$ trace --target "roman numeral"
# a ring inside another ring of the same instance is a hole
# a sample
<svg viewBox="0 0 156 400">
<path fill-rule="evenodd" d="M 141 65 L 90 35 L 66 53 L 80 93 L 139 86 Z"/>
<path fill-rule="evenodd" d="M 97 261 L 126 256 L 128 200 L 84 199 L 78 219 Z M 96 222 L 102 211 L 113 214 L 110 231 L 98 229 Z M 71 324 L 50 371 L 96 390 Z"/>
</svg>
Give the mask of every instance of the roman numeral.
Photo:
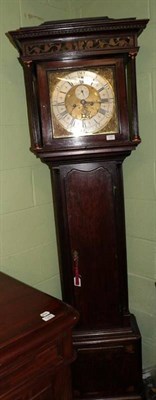
<svg viewBox="0 0 156 400">
<path fill-rule="evenodd" d="M 86 129 L 86 123 L 83 119 L 82 121 L 82 128 L 85 129 Z"/>
<path fill-rule="evenodd" d="M 110 99 L 106 98 L 105 99 L 101 99 L 100 102 L 103 103 L 108 103 Z"/>
<path fill-rule="evenodd" d="M 75 121 L 76 120 L 72 119 L 69 124 L 69 128 L 73 128 L 75 125 Z"/>
<path fill-rule="evenodd" d="M 61 118 L 65 118 L 67 115 L 67 111 L 66 110 L 62 111 L 58 116 L 59 121 Z"/>
<path fill-rule="evenodd" d="M 107 88 L 109 88 L 110 87 L 108 83 L 107 83 L 99 89 L 98 90 L 99 93 L 106 89 Z"/>
<path fill-rule="evenodd" d="M 56 102 L 51 105 L 58 107 L 56 106 L 64 106 L 64 101 L 58 103 Z"/>
<path fill-rule="evenodd" d="M 99 122 L 94 118 L 94 122 L 99 126 Z"/>
<path fill-rule="evenodd" d="M 98 90 L 99 93 L 104 90 L 104 87 L 102 87 L 99 89 Z"/>
<path fill-rule="evenodd" d="M 106 99 L 101 99 L 100 102 L 103 103 L 107 103 L 111 101 L 112 100 L 114 100 L 114 98 L 104 98 Z"/>
<path fill-rule="evenodd" d="M 105 115 L 107 111 L 101 108 L 99 111 L 99 113 Z"/>
</svg>

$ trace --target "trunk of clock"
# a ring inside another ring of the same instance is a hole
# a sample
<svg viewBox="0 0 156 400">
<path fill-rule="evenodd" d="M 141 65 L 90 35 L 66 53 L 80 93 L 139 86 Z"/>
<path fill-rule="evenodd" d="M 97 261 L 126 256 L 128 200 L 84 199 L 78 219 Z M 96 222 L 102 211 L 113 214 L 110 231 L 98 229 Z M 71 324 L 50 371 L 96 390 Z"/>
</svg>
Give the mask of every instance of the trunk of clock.
<svg viewBox="0 0 156 400">
<path fill-rule="evenodd" d="M 51 171 L 56 219 L 63 300 L 75 307 L 80 313 L 80 320 L 73 335 L 73 339 L 78 358 L 73 367 L 73 387 L 74 399 L 102 399 L 115 397 L 124 399 L 139 398 L 141 389 L 141 353 L 140 334 L 134 317 L 129 314 L 128 303 L 126 251 L 124 204 L 122 172 L 122 163 L 125 156 L 129 155 L 128 151 L 124 154 L 91 161 L 56 164 L 46 161 L 49 165 Z"/>
</svg>

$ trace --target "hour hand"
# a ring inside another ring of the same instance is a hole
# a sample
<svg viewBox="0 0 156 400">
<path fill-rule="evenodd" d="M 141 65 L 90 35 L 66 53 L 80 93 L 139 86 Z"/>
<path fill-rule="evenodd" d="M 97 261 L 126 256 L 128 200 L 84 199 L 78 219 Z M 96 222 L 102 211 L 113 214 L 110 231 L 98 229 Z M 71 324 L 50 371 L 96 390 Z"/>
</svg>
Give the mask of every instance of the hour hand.
<svg viewBox="0 0 156 400">
<path fill-rule="evenodd" d="M 108 103 L 109 101 L 109 99 L 107 98 L 104 99 L 91 101 L 83 100 L 81 100 L 81 104 L 85 106 L 85 105 L 89 105 L 94 106 L 92 105 L 97 104 Z"/>
</svg>

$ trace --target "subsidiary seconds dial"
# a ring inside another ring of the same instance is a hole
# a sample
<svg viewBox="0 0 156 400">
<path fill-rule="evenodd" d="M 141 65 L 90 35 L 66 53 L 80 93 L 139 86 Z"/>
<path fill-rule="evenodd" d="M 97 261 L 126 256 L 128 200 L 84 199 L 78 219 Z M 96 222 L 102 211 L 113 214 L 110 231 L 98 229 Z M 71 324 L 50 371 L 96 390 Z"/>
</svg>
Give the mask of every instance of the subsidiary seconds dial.
<svg viewBox="0 0 156 400">
<path fill-rule="evenodd" d="M 57 122 L 57 125 L 61 126 L 68 136 L 78 136 L 95 134 L 100 133 L 110 133 L 106 130 L 102 132 L 107 126 L 114 113 L 115 101 L 115 96 L 113 88 L 108 79 L 101 74 L 94 72 L 96 71 L 82 69 L 65 74 L 59 75 L 51 95 L 51 110 Z"/>
</svg>

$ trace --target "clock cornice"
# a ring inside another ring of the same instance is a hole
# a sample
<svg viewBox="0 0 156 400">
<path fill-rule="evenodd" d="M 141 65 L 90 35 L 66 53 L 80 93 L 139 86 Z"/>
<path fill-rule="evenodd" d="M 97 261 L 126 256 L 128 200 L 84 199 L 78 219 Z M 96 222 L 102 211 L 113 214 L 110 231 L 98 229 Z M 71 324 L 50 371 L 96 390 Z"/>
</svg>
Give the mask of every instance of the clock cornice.
<svg viewBox="0 0 156 400">
<path fill-rule="evenodd" d="M 148 19 L 140 20 L 136 20 L 136 18 L 117 19 L 113 19 L 106 17 L 100 17 L 96 18 L 78 19 L 73 20 L 53 21 L 46 22 L 38 26 L 32 27 L 25 27 L 12 31 L 8 32 L 7 36 L 18 50 L 20 54 L 20 58 L 22 62 L 39 60 L 43 58 L 48 59 L 52 58 L 57 59 L 61 57 L 65 58 L 86 56 L 90 53 L 102 54 L 117 53 L 130 53 L 130 51 L 137 52 L 138 50 L 137 38 L 141 33 L 148 23 Z"/>
<path fill-rule="evenodd" d="M 131 31 L 135 32 L 138 37 L 146 26 L 149 20 L 145 19 L 137 20 L 136 18 L 114 19 L 106 17 L 98 17 L 96 18 L 86 18 L 69 20 L 55 21 L 49 21 L 42 24 L 38 26 L 32 27 L 23 27 L 14 31 L 9 31 L 8 36 L 12 37 L 15 41 L 19 39 L 24 39 L 28 38 L 33 37 L 39 38 L 44 36 L 49 37 L 71 34 L 76 33 L 84 33 L 98 32 L 113 33 L 114 31 L 119 32 L 126 32 Z"/>
</svg>

